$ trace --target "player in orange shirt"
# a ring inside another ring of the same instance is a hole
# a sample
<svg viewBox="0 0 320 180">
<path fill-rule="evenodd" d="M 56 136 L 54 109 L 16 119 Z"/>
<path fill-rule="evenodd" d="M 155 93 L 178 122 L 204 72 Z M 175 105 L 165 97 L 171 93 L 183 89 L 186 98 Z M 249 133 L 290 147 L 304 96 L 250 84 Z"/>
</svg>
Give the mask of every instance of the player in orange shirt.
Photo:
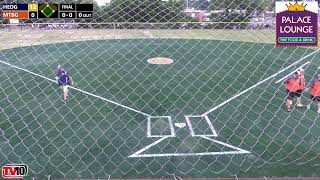
<svg viewBox="0 0 320 180">
<path fill-rule="evenodd" d="M 302 106 L 301 102 L 301 98 L 302 92 L 300 92 L 301 85 L 299 76 L 298 72 L 295 72 L 295 73 L 288 77 L 286 81 L 285 80 L 284 85 L 287 90 L 287 98 L 286 103 L 288 112 L 291 112 L 292 108 L 292 101 L 295 96 L 297 96 L 297 106 L 300 107 Z"/>
<path fill-rule="evenodd" d="M 311 97 L 310 102 L 307 107 L 309 109 L 310 109 L 311 103 L 316 100 L 317 102 L 317 112 L 320 113 L 320 73 L 310 84 L 311 89 L 310 91 Z"/>
</svg>

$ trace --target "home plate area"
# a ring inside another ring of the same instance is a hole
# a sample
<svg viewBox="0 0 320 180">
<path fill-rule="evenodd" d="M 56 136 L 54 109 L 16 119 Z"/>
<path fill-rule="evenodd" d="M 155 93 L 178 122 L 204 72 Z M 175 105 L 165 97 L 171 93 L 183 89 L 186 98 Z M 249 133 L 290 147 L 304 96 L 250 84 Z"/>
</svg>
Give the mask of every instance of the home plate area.
<svg viewBox="0 0 320 180">
<path fill-rule="evenodd" d="M 152 143 L 139 150 L 133 154 L 128 157 L 159 157 L 182 156 L 196 156 L 211 155 L 244 154 L 251 153 L 248 151 L 240 148 L 215 139 L 218 135 L 207 115 L 203 116 L 185 116 L 186 122 L 173 123 L 171 116 L 149 116 L 147 120 L 147 137 L 155 139 Z"/>
</svg>

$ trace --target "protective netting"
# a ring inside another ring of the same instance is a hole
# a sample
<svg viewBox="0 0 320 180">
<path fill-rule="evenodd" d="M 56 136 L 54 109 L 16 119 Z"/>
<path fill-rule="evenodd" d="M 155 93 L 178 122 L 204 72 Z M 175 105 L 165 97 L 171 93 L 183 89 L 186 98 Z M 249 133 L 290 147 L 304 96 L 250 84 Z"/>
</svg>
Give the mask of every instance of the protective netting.
<svg viewBox="0 0 320 180">
<path fill-rule="evenodd" d="M 320 62 L 317 48 L 275 47 L 275 33 L 274 2 L 265 0 L 226 0 L 220 1 L 194 0 L 190 1 L 168 0 L 112 0 L 106 4 L 101 5 L 94 1 L 56 1 L 54 3 L 94 3 L 94 19 L 54 19 L 20 20 L 19 24 L 13 24 L 6 20 L 0 20 L 0 165 L 19 163 L 27 164 L 30 168 L 29 177 L 50 178 L 149 178 L 179 176 L 184 177 L 228 177 L 236 175 L 240 177 L 283 176 L 319 176 L 320 145 L 319 138 L 320 134 L 319 119 L 315 104 L 310 109 L 294 107 L 289 114 L 285 107 L 286 92 L 281 83 L 274 83 L 303 65 L 307 85 L 317 73 Z M 64 103 L 61 91 L 55 80 L 57 65 L 62 65 L 74 79 L 75 85 L 70 88 L 70 98 Z M 308 91 L 302 94 L 303 105 L 307 105 L 309 98 Z M 0 3 L 14 3 L 6 0 Z"/>
</svg>

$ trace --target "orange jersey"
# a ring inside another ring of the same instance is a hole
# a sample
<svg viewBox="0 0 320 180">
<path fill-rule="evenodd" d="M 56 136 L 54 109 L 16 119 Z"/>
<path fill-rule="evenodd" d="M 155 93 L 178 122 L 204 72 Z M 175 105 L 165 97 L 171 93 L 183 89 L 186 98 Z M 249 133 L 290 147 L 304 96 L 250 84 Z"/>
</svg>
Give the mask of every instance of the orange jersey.
<svg viewBox="0 0 320 180">
<path fill-rule="evenodd" d="M 290 79 L 285 83 L 285 87 L 291 92 L 295 92 L 299 90 L 300 90 L 300 78 L 292 78 L 294 79 Z"/>
<path fill-rule="evenodd" d="M 320 81 L 315 81 L 317 82 L 314 82 L 313 86 L 310 93 L 311 93 L 312 96 L 316 96 L 320 97 Z"/>
</svg>

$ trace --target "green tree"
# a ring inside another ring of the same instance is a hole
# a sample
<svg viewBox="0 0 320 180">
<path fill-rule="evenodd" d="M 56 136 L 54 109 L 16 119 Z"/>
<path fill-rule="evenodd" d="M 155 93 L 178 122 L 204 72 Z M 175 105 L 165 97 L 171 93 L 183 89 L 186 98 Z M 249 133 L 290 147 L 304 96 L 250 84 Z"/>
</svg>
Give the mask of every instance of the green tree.
<svg viewBox="0 0 320 180">
<path fill-rule="evenodd" d="M 249 21 L 254 13 L 258 14 L 263 12 L 271 7 L 272 7 L 272 3 L 275 3 L 267 0 L 224 0 L 223 2 L 215 0 L 210 2 L 209 10 L 213 11 L 217 10 L 221 10 L 224 12 L 216 13 L 212 13 L 210 17 L 212 21 L 225 22 L 245 22 Z"/>
<path fill-rule="evenodd" d="M 209 9 L 211 10 L 230 9 L 238 9 L 251 11 L 255 10 L 260 12 L 273 6 L 275 2 L 276 1 L 264 0 L 225 0 L 221 1 L 217 0 L 214 0 L 210 1 Z"/>
<path fill-rule="evenodd" d="M 178 22 L 186 20 L 192 20 L 188 17 L 183 12 L 185 5 L 185 1 L 170 0 L 166 2 L 161 0 L 113 0 L 110 5 L 104 8 L 105 15 L 104 16 L 107 21 L 124 22 Z"/>
<path fill-rule="evenodd" d="M 189 7 L 192 8 L 199 10 L 208 10 L 209 8 L 209 1 L 207 0 L 190 0 L 189 3 Z"/>
</svg>

